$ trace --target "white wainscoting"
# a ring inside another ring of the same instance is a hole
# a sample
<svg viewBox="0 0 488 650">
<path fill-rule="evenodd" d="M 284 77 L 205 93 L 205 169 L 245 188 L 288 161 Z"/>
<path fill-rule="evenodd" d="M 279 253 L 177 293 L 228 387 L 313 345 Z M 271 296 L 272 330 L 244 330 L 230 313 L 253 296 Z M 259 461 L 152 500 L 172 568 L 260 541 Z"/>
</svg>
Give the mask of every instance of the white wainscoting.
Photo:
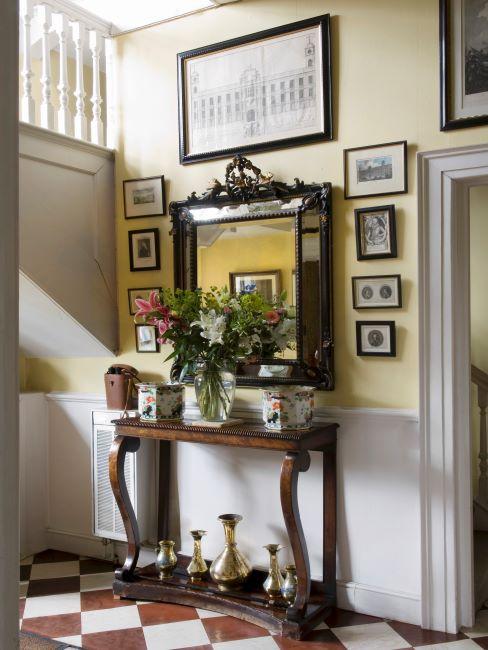
<svg viewBox="0 0 488 650">
<path fill-rule="evenodd" d="M 340 606 L 361 612 L 416 623 L 420 622 L 420 586 L 419 441 L 417 412 L 399 410 L 330 407 L 317 409 L 317 420 L 337 421 L 340 425 L 338 451 L 338 597 Z M 182 552 L 191 554 L 192 540 L 188 532 L 193 527 L 205 528 L 209 533 L 204 541 L 204 554 L 211 558 L 221 550 L 224 534 L 216 516 L 225 512 L 239 512 L 244 518 L 237 531 L 239 545 L 256 566 L 265 567 L 267 559 L 263 545 L 270 542 L 288 543 L 279 505 L 279 476 L 282 454 L 255 450 L 231 449 L 195 444 L 178 444 L 173 447 L 172 463 L 175 470 L 171 496 L 173 505 L 172 534 Z M 49 482 L 47 544 L 60 549 L 103 557 L 106 549 L 91 533 L 90 411 L 104 406 L 102 396 L 58 393 L 47 395 L 49 420 Z M 308 543 L 313 577 L 321 577 L 321 542 L 322 476 L 320 454 L 312 453 L 311 469 L 300 477 L 299 496 L 303 524 Z M 259 409 L 237 406 L 235 416 L 259 418 Z M 282 555 L 283 563 L 289 557 L 287 548 Z M 148 552 L 142 561 L 150 561 Z"/>
</svg>

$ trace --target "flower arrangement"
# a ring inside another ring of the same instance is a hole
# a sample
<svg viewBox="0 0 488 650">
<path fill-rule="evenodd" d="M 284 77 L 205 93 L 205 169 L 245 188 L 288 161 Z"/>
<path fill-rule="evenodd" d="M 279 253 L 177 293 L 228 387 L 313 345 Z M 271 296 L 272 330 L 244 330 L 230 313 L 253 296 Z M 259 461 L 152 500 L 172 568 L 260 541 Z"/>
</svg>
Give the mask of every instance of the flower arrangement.
<svg viewBox="0 0 488 650">
<path fill-rule="evenodd" d="M 226 288 L 220 289 L 213 287 L 208 291 L 197 290 L 165 289 L 159 292 L 153 291 L 148 300 L 136 299 L 138 309 L 135 318 L 157 327 L 159 334 L 159 343 L 171 343 L 174 349 L 165 360 L 174 359 L 181 369 L 180 382 L 188 372 L 195 372 L 199 364 L 204 364 L 205 373 L 217 373 L 226 370 L 233 372 L 238 360 L 256 361 L 262 358 L 272 358 L 275 354 L 294 347 L 295 335 L 295 322 L 285 304 L 286 295 L 282 294 L 269 303 L 258 293 L 232 295 Z M 214 405 L 219 401 L 227 404 L 226 415 L 230 410 L 231 402 L 222 383 L 222 377 L 215 377 L 211 382 L 208 374 L 205 389 L 197 397 L 202 415 L 207 411 L 204 402 Z"/>
</svg>

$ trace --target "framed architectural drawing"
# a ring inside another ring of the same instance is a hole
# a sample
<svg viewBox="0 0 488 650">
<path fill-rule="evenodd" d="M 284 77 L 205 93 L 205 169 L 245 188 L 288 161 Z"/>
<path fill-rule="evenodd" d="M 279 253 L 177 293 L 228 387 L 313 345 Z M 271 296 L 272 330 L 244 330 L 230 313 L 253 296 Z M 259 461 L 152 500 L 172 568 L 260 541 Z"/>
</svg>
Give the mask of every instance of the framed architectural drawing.
<svg viewBox="0 0 488 650">
<path fill-rule="evenodd" d="M 153 216 L 162 216 L 166 214 L 165 203 L 164 176 L 157 176 L 123 181 L 124 201 L 124 211 L 126 219 L 139 218 Z"/>
<path fill-rule="evenodd" d="M 374 259 L 397 258 L 397 252 L 395 205 L 386 205 L 373 207 L 355 209 L 355 225 L 357 256 L 358 261 Z"/>
<path fill-rule="evenodd" d="M 406 193 L 408 189 L 407 174 L 407 141 L 402 141 L 373 145 L 362 147 L 357 147 L 344 150 L 344 195 L 345 199 Z"/>
<path fill-rule="evenodd" d="M 441 130 L 449 130 L 488 124 L 488 0 L 440 0 L 440 42 Z"/>
<path fill-rule="evenodd" d="M 293 146 L 332 138 L 332 110 L 330 56 L 330 32 L 329 15 L 324 15 L 178 54 L 179 124 L 180 162 L 184 164 L 241 153 Z"/>
</svg>

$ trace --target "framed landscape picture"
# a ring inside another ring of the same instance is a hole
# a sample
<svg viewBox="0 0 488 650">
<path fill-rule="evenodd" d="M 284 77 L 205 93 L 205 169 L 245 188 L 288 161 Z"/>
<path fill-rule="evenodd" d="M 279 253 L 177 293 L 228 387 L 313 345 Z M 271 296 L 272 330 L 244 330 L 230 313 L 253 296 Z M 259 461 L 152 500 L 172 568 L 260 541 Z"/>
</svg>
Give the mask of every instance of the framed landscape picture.
<svg viewBox="0 0 488 650">
<path fill-rule="evenodd" d="M 268 301 L 272 301 L 274 297 L 278 296 L 281 291 L 281 283 L 280 270 L 275 271 L 253 272 L 229 273 L 229 279 L 230 291 L 234 294 L 259 293 Z"/>
<path fill-rule="evenodd" d="M 440 0 L 440 40 L 441 130 L 449 130 L 488 124 L 488 0 Z"/>
<path fill-rule="evenodd" d="M 401 275 L 378 275 L 376 276 L 357 276 L 352 278 L 353 308 L 357 310 L 364 309 L 377 309 L 398 308 L 402 308 Z"/>
<path fill-rule="evenodd" d="M 161 291 L 161 287 L 150 287 L 146 288 L 136 288 L 128 289 L 129 311 L 130 315 L 134 315 L 139 310 L 135 302 L 136 299 L 142 299 L 148 301 L 150 296 L 151 292 L 156 291 Z"/>
<path fill-rule="evenodd" d="M 152 216 L 161 216 L 165 215 L 165 203 L 164 176 L 155 176 L 146 178 L 126 180 L 123 181 L 124 200 L 124 210 L 126 219 L 140 218 Z"/>
<path fill-rule="evenodd" d="M 129 245 L 130 267 L 130 271 L 160 270 L 159 230 L 157 228 L 153 229 L 145 229 L 129 231 Z"/>
<path fill-rule="evenodd" d="M 344 150 L 344 195 L 345 199 L 406 193 L 408 189 L 407 166 L 407 141 L 400 141 L 363 147 L 351 148 Z"/>
<path fill-rule="evenodd" d="M 356 332 L 357 356 L 381 356 L 396 357 L 396 333 L 394 321 L 356 321 Z"/>
<path fill-rule="evenodd" d="M 374 259 L 397 258 L 397 252 L 396 229 L 395 206 L 393 205 L 381 206 L 355 209 L 355 225 L 357 256 L 358 261 L 362 261 L 370 259 Z"/>
<path fill-rule="evenodd" d="M 178 54 L 179 124 L 180 162 L 184 164 L 242 153 L 285 147 L 332 139 L 332 110 L 330 56 L 330 15 L 323 15 Z"/>
</svg>

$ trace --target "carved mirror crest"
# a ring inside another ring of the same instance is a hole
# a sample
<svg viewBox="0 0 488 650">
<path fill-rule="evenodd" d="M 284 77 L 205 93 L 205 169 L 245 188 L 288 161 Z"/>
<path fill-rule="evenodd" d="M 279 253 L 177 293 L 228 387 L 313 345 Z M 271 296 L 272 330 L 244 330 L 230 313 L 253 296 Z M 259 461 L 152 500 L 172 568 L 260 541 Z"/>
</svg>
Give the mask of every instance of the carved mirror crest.
<svg viewBox="0 0 488 650">
<path fill-rule="evenodd" d="M 226 167 L 224 182 L 213 178 L 204 194 L 191 193 L 186 200 L 170 203 L 170 211 L 173 228 L 175 288 L 190 289 L 228 286 L 231 292 L 260 292 L 267 300 L 285 291 L 290 315 L 296 319 L 296 334 L 292 347 L 270 359 L 261 359 L 255 363 L 239 363 L 237 373 L 237 386 L 262 386 L 280 384 L 304 384 L 327 390 L 334 389 L 332 318 L 332 235 L 331 184 L 326 182 L 306 184 L 296 177 L 291 185 L 274 180 L 273 174 L 263 172 L 244 156 L 236 155 Z"/>
</svg>

